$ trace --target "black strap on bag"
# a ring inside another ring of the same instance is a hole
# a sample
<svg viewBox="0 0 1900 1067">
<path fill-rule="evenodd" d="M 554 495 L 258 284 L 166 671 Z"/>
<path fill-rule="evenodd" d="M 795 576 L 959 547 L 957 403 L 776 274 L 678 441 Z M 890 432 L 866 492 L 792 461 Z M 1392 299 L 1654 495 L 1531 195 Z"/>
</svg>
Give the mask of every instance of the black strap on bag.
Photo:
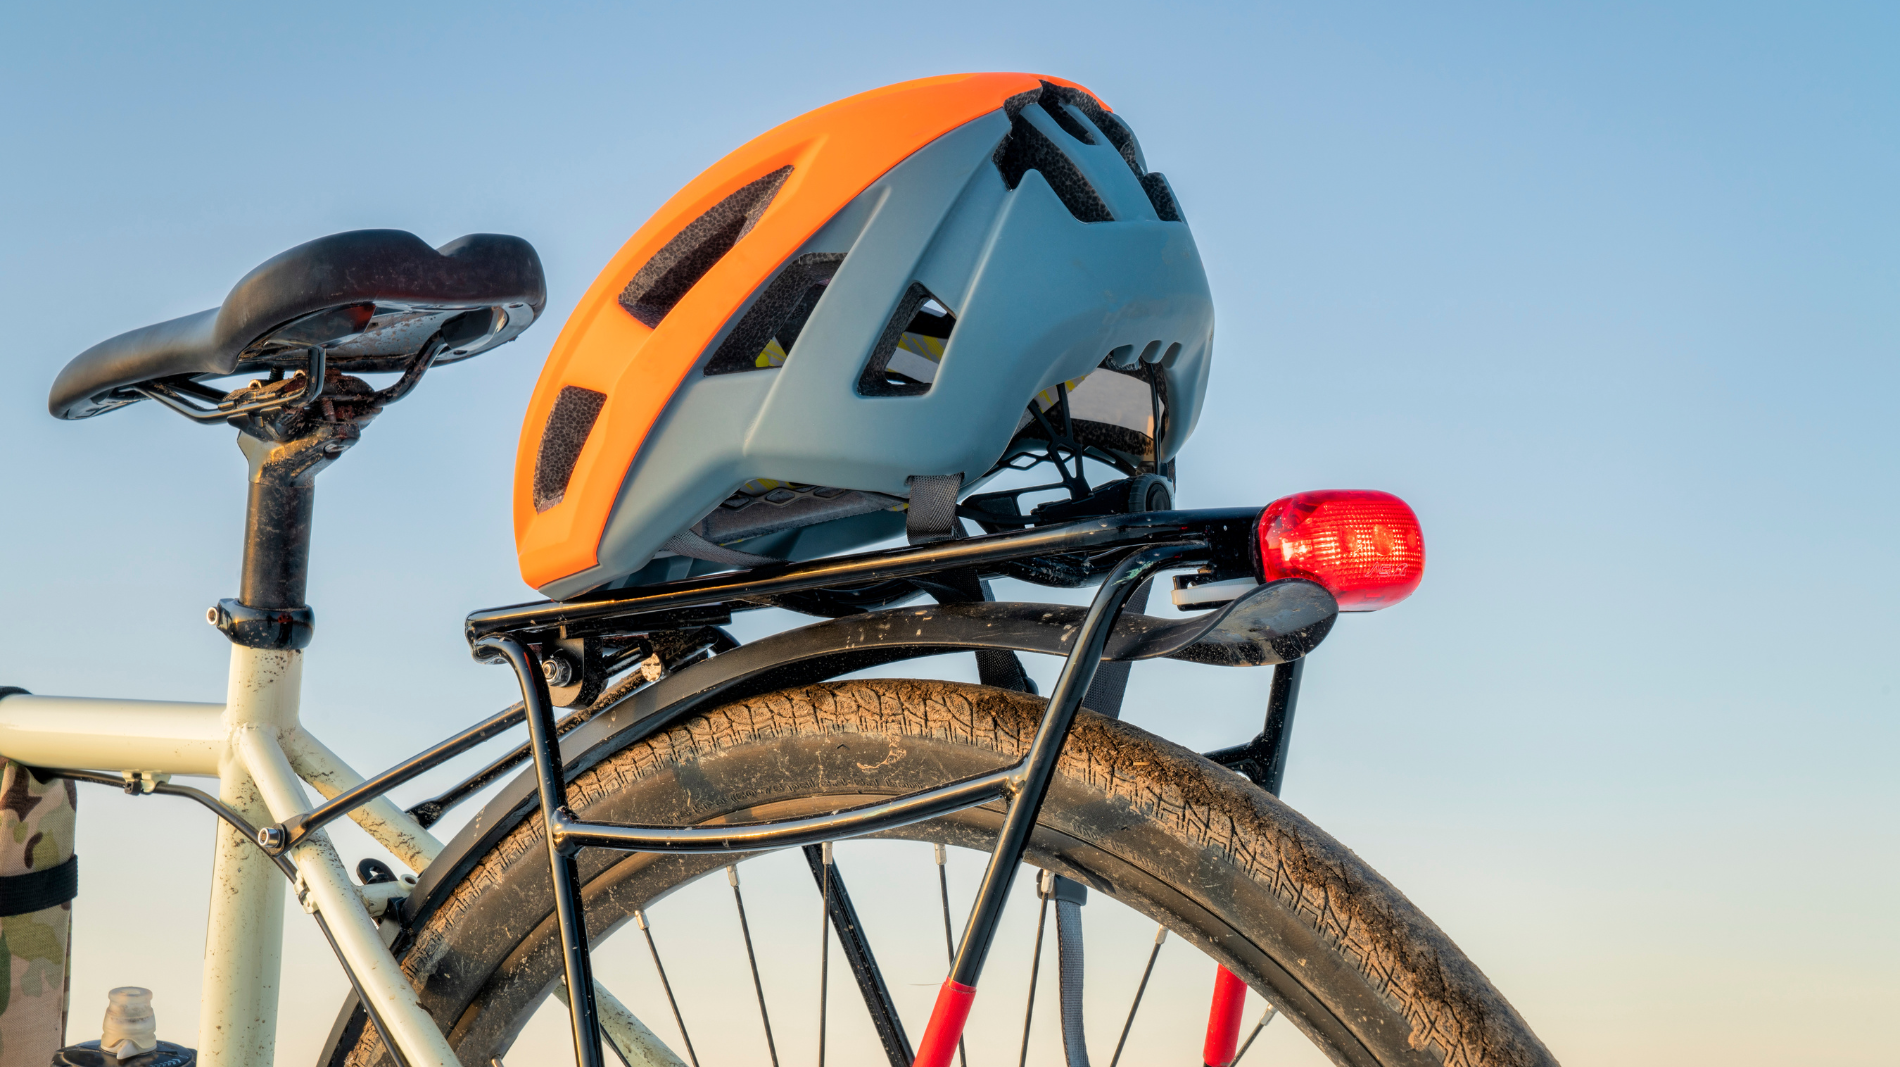
<svg viewBox="0 0 1900 1067">
<path fill-rule="evenodd" d="M 62 863 L 45 869 L 9 876 L 0 876 L 0 918 L 33 913 L 67 903 L 77 897 L 77 856 L 73 855 Z"/>
</svg>

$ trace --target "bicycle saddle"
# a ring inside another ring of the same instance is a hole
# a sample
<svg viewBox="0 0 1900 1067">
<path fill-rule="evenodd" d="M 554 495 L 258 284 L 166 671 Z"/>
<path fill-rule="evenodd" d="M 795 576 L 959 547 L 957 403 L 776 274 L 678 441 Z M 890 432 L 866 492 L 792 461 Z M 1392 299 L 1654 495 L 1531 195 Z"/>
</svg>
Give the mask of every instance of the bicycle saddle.
<svg viewBox="0 0 1900 1067">
<path fill-rule="evenodd" d="M 137 387 L 159 382 L 187 386 L 200 379 L 303 367 L 313 347 L 321 348 L 327 367 L 344 372 L 371 373 L 404 370 L 432 340 L 443 342 L 433 365 L 465 359 L 512 340 L 542 312 L 547 294 L 542 267 L 534 247 L 518 237 L 472 233 L 434 250 L 413 234 L 397 230 L 359 230 L 334 234 L 297 246 L 266 261 L 241 279 L 219 307 L 127 332 L 89 348 L 65 366 L 50 390 L 49 412 L 62 419 L 83 419 L 146 398 Z"/>
</svg>

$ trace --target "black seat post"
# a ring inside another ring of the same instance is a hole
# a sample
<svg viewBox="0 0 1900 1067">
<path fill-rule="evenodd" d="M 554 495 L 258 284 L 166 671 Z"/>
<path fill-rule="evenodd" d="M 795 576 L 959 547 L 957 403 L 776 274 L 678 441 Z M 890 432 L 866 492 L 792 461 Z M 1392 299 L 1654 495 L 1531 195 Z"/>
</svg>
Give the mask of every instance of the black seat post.
<svg viewBox="0 0 1900 1067">
<path fill-rule="evenodd" d="M 305 606 L 309 552 L 315 496 L 314 470 L 300 477 L 284 477 L 277 463 L 254 463 L 249 487 L 243 558 L 238 601 L 249 608 L 282 609 Z"/>
<path fill-rule="evenodd" d="M 239 596 L 219 601 L 210 618 L 234 643 L 254 648 L 295 649 L 305 647 L 313 636 L 314 614 L 305 602 L 317 474 L 352 446 L 379 407 L 375 397 L 357 380 L 333 375 L 322 405 L 312 407 L 308 415 L 273 424 L 260 420 L 234 420 L 240 428 L 239 445 L 249 461 L 250 475 Z M 334 404 L 329 398 L 343 392 Z"/>
</svg>

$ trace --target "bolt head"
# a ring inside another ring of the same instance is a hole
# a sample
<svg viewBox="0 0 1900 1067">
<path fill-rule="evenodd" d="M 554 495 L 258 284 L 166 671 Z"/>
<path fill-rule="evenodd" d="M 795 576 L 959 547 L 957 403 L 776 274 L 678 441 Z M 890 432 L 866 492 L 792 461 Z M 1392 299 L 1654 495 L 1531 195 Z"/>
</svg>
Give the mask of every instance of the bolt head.
<svg viewBox="0 0 1900 1067">
<path fill-rule="evenodd" d="M 219 619 L 219 610 L 215 605 L 207 609 L 206 614 L 206 620 L 209 625 L 217 626 Z"/>
<path fill-rule="evenodd" d="M 542 660 L 542 670 L 548 685 L 558 687 L 570 685 L 578 672 L 572 659 L 564 653 L 554 652 Z"/>
<path fill-rule="evenodd" d="M 282 849 L 286 838 L 285 832 L 281 827 L 270 826 L 259 829 L 257 833 L 257 841 L 262 847 L 274 852 Z"/>
</svg>

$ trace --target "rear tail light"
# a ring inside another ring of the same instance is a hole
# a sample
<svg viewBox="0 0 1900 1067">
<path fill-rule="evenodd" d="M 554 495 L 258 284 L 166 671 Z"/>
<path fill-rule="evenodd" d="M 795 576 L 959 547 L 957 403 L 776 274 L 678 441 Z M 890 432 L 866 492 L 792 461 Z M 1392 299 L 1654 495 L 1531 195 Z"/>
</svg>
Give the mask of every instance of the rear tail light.
<svg viewBox="0 0 1900 1067">
<path fill-rule="evenodd" d="M 1285 578 L 1303 578 L 1319 583 L 1334 595 L 1343 611 L 1374 611 L 1397 603 L 1416 591 L 1424 571 L 1424 549 L 1420 525 L 1411 508 L 1398 497 L 1384 492 L 1359 490 L 1324 490 L 1300 493 L 1277 500 L 1263 509 L 1257 529 L 1261 581 L 1267 582 Z"/>
</svg>

